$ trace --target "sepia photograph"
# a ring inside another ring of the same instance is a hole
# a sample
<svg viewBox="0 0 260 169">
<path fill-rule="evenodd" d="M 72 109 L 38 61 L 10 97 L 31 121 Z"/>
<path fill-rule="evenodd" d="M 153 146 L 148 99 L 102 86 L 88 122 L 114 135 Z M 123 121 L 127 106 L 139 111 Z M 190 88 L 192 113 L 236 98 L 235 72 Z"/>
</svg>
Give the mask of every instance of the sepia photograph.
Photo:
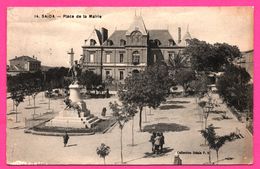
<svg viewBox="0 0 260 169">
<path fill-rule="evenodd" d="M 7 48 L 6 135 L 6 164 L 11 165 L 205 165 L 253 165 L 253 96 L 254 72 L 253 67 L 254 43 L 254 8 L 249 6 L 223 7 L 197 7 L 11 7 L 7 8 Z"/>
</svg>

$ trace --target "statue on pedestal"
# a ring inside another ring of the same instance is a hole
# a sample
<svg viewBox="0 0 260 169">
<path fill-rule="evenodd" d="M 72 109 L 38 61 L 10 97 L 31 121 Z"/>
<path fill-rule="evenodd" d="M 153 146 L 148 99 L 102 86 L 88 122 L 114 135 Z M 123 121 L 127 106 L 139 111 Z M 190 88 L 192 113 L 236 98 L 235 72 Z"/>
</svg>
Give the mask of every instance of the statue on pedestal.
<svg viewBox="0 0 260 169">
<path fill-rule="evenodd" d="M 69 73 L 70 74 L 71 72 L 73 80 L 72 84 L 78 84 L 79 78 L 81 74 L 81 71 L 80 64 L 77 63 L 77 61 L 74 61 L 74 63 L 69 70 L 68 74 Z"/>
</svg>

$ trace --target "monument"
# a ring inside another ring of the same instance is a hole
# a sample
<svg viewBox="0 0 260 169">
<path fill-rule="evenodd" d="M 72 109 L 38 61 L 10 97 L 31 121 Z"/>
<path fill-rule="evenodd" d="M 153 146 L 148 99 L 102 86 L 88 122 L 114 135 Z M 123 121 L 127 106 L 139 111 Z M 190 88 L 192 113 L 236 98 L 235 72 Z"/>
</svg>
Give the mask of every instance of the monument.
<svg viewBox="0 0 260 169">
<path fill-rule="evenodd" d="M 101 120 L 99 118 L 90 113 L 90 110 L 88 110 L 86 104 L 83 100 L 80 94 L 80 90 L 82 87 L 79 83 L 79 79 L 81 72 L 80 65 L 79 65 L 76 60 L 75 62 L 71 67 L 69 71 L 72 75 L 73 80 L 69 87 L 69 97 L 64 98 L 64 103 L 66 104 L 66 108 L 57 115 L 56 117 L 45 124 L 47 126 L 63 127 L 70 128 L 91 128 L 96 125 L 95 124 L 99 122 Z"/>
</svg>

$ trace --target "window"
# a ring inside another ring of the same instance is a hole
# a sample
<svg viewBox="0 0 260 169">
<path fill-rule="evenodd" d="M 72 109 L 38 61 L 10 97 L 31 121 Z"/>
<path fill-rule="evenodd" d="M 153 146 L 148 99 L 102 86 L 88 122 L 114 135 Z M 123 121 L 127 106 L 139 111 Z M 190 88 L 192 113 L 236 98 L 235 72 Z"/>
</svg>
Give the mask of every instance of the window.
<svg viewBox="0 0 260 169">
<path fill-rule="evenodd" d="M 108 39 L 107 41 L 107 45 L 110 46 L 114 45 L 113 44 L 113 41 Z"/>
<path fill-rule="evenodd" d="M 120 42 L 120 46 L 125 46 L 126 42 L 125 40 L 121 39 Z"/>
<path fill-rule="evenodd" d="M 94 61 L 94 54 L 90 54 L 90 62 L 93 63 Z"/>
<path fill-rule="evenodd" d="M 134 31 L 131 35 L 131 42 L 133 43 L 137 43 L 141 42 L 142 35 L 141 32 L 137 31 Z"/>
<path fill-rule="evenodd" d="M 154 55 L 154 63 L 158 62 L 157 61 L 157 57 L 155 53 Z"/>
<path fill-rule="evenodd" d="M 107 78 L 110 74 L 110 71 L 108 70 L 106 70 L 106 76 Z"/>
<path fill-rule="evenodd" d="M 171 39 L 169 39 L 169 46 L 174 46 L 174 41 Z"/>
<path fill-rule="evenodd" d="M 174 60 L 174 53 L 169 53 L 169 60 Z"/>
<path fill-rule="evenodd" d="M 169 53 L 169 61 L 174 61 L 174 53 Z"/>
<path fill-rule="evenodd" d="M 120 73 L 119 76 L 120 74 L 119 79 L 122 80 L 124 79 L 124 72 L 122 71 L 118 72 Z"/>
<path fill-rule="evenodd" d="M 90 39 L 90 46 L 95 46 L 96 42 L 94 39 Z"/>
<path fill-rule="evenodd" d="M 111 60 L 110 55 L 111 54 L 107 54 L 106 57 L 106 63 L 110 63 L 110 58 Z"/>
<path fill-rule="evenodd" d="M 132 57 L 132 61 L 134 65 L 135 63 L 135 65 L 140 63 L 140 55 L 138 51 L 134 51 L 136 52 L 133 52 Z"/>
<path fill-rule="evenodd" d="M 156 46 L 160 46 L 161 44 L 161 43 L 158 39 L 154 39 L 156 40 L 154 41 Z"/>
<path fill-rule="evenodd" d="M 123 53 L 120 53 L 120 63 L 123 63 L 124 57 Z"/>
</svg>

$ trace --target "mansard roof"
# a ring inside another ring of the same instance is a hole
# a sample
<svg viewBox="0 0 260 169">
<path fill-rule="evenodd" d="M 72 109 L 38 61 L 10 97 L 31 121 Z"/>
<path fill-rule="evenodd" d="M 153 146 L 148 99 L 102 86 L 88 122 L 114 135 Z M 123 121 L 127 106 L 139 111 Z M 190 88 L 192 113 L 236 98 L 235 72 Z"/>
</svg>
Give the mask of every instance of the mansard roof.
<svg viewBox="0 0 260 169">
<path fill-rule="evenodd" d="M 169 46 L 169 40 L 173 40 L 174 42 L 174 40 L 170 33 L 167 29 L 163 30 L 150 30 L 148 31 L 149 35 L 149 39 L 150 41 L 153 40 L 153 41 L 158 40 L 160 41 L 160 46 Z"/>
<path fill-rule="evenodd" d="M 152 41 L 159 40 L 160 42 L 160 46 L 169 46 L 169 40 L 173 40 L 174 41 L 173 37 L 171 35 L 168 30 L 148 30 L 149 40 Z M 121 39 L 126 41 L 127 30 L 117 30 L 112 33 L 112 35 L 107 39 L 110 40 L 113 42 L 112 46 L 120 46 L 120 41 Z M 102 45 L 107 46 L 107 41 Z"/>
</svg>

